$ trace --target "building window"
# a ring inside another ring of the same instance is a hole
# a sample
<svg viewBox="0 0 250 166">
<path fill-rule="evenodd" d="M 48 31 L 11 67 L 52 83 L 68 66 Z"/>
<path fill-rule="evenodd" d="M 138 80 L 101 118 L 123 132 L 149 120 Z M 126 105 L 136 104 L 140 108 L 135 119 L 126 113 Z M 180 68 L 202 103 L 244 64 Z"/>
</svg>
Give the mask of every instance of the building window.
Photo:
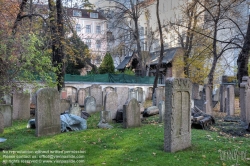
<svg viewBox="0 0 250 166">
<path fill-rule="evenodd" d="M 81 31 L 81 25 L 80 24 L 76 24 L 76 31 L 79 32 Z"/>
<path fill-rule="evenodd" d="M 102 41 L 98 40 L 96 42 L 96 48 L 99 49 L 101 48 L 101 42 Z"/>
<path fill-rule="evenodd" d="M 99 34 L 101 33 L 101 26 L 96 26 L 96 33 Z"/>
<path fill-rule="evenodd" d="M 73 10 L 73 16 L 80 17 L 82 16 L 82 12 L 78 10 Z"/>
<path fill-rule="evenodd" d="M 91 45 L 91 39 L 86 39 L 86 44 L 90 49 Z"/>
<path fill-rule="evenodd" d="M 98 18 L 98 13 L 96 13 L 90 12 L 90 18 Z"/>
<path fill-rule="evenodd" d="M 86 33 L 91 33 L 91 25 L 86 25 Z"/>
</svg>

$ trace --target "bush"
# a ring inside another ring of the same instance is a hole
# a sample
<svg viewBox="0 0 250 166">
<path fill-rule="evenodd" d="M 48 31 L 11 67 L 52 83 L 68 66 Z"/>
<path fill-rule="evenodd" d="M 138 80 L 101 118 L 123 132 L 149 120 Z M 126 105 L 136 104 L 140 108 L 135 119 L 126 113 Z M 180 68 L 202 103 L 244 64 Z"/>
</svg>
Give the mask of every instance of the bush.
<svg viewBox="0 0 250 166">
<path fill-rule="evenodd" d="M 115 69 L 114 64 L 112 57 L 109 53 L 106 53 L 106 54 L 99 68 L 99 72 L 100 74 L 111 73 L 115 73 Z"/>
</svg>

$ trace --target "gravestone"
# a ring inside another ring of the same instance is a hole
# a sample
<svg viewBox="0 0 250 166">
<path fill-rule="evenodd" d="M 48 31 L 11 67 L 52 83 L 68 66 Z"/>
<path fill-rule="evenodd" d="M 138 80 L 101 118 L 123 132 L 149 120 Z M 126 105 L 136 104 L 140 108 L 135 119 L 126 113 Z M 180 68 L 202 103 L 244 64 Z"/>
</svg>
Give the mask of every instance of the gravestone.
<svg viewBox="0 0 250 166">
<path fill-rule="evenodd" d="M 96 101 L 94 97 L 93 96 L 89 96 L 85 99 L 84 103 L 84 107 L 85 105 L 84 110 L 84 111 L 90 114 L 96 112 L 97 111 L 96 106 Z"/>
<path fill-rule="evenodd" d="M 0 114 L 0 134 L 4 132 L 4 118 L 1 112 Z"/>
<path fill-rule="evenodd" d="M 200 97 L 199 84 L 194 83 L 192 87 L 192 99 L 202 99 Z"/>
<path fill-rule="evenodd" d="M 151 87 L 148 88 L 147 98 L 146 99 L 148 100 L 152 100 L 153 88 Z"/>
<path fill-rule="evenodd" d="M 154 106 L 158 106 L 158 104 L 160 101 L 164 101 L 165 99 L 165 87 L 159 87 L 155 89 L 155 93 L 156 97 L 155 95 L 156 98 L 155 103 L 153 103 Z"/>
<path fill-rule="evenodd" d="M 89 92 L 89 88 L 80 88 L 78 92 L 78 100 L 77 98 L 78 102 L 78 103 L 80 107 L 84 106 L 84 101 L 87 96 L 90 96 Z"/>
<path fill-rule="evenodd" d="M 3 104 L 4 105 L 0 105 L 0 113 L 3 115 L 4 119 L 4 127 L 8 127 L 12 126 L 12 121 L 13 117 L 12 119 L 13 113 L 13 107 L 11 105 Z"/>
<path fill-rule="evenodd" d="M 106 87 L 105 89 L 104 87 L 102 94 L 103 92 L 103 100 L 102 98 L 103 102 L 103 106 L 104 104 L 104 102 L 106 94 L 110 92 L 115 91 L 115 88 L 111 87 Z"/>
<path fill-rule="evenodd" d="M 165 103 L 164 128 L 164 151 L 169 152 L 174 152 L 187 148 L 191 146 L 191 108 L 190 104 L 191 98 L 191 91 L 192 87 L 191 83 L 189 79 L 179 78 L 167 78 L 166 80 L 165 93 L 166 99 Z"/>
<path fill-rule="evenodd" d="M 143 103 L 144 101 L 144 92 L 142 88 L 139 87 L 135 89 L 137 89 L 137 100 L 139 103 Z"/>
<path fill-rule="evenodd" d="M 212 115 L 212 100 L 211 102 L 212 96 L 211 92 L 212 86 L 210 85 L 206 85 L 205 88 L 205 93 L 204 97 L 206 98 L 204 98 L 205 104 L 204 102 L 203 110 L 206 114 L 211 115 Z"/>
<path fill-rule="evenodd" d="M 232 85 L 228 85 L 227 88 L 227 104 L 226 102 L 227 115 L 234 115 L 235 109 L 235 99 L 234 86 Z"/>
<path fill-rule="evenodd" d="M 160 101 L 158 105 L 159 111 L 159 121 L 161 124 L 164 120 L 162 119 L 164 119 L 165 111 L 165 101 Z"/>
<path fill-rule="evenodd" d="M 118 95 L 118 110 L 122 110 L 123 109 L 123 105 L 125 104 L 128 99 L 129 93 L 128 95 L 129 91 L 129 88 L 127 87 L 116 87 L 115 90 Z"/>
<path fill-rule="evenodd" d="M 67 86 L 69 87 L 65 87 L 65 89 L 67 93 L 67 98 L 70 102 L 72 105 L 72 103 L 76 103 L 77 101 L 77 89 L 75 87 Z"/>
<path fill-rule="evenodd" d="M 60 101 L 60 113 L 62 113 L 68 110 L 69 112 L 70 106 L 70 102 L 68 100 L 62 99 Z"/>
<path fill-rule="evenodd" d="M 221 84 L 220 87 L 220 112 L 226 112 L 226 106 L 227 94 L 227 90 L 226 89 L 227 85 Z"/>
<path fill-rule="evenodd" d="M 131 100 L 133 98 L 137 100 L 138 98 L 138 96 L 137 89 L 135 88 L 131 89 L 129 89 L 129 100 Z"/>
<path fill-rule="evenodd" d="M 60 95 L 56 89 L 50 88 L 45 88 L 43 89 L 39 89 L 36 93 L 36 122 L 35 120 L 36 126 L 36 136 L 38 137 L 43 136 L 56 134 L 61 132 L 60 110 Z"/>
<path fill-rule="evenodd" d="M 81 109 L 78 103 L 74 103 L 76 104 L 72 104 L 70 108 L 69 113 L 77 116 L 81 117 L 81 113 L 82 113 Z"/>
<path fill-rule="evenodd" d="M 66 100 L 67 98 L 67 91 L 65 90 L 63 90 L 60 92 L 61 96 L 60 94 L 61 98 L 60 99 Z"/>
<path fill-rule="evenodd" d="M 91 86 L 90 89 L 90 96 L 94 97 L 96 102 L 96 111 L 101 111 L 102 109 L 102 102 L 103 104 L 102 99 L 102 89 L 100 85 L 95 84 Z"/>
<path fill-rule="evenodd" d="M 124 128 L 139 127 L 141 125 L 141 121 L 140 106 L 138 101 L 134 98 L 132 98 L 128 103 L 127 105 L 124 105 L 123 114 L 123 126 Z"/>
<path fill-rule="evenodd" d="M 220 89 L 216 89 L 215 93 L 213 97 L 213 101 L 219 101 L 220 93 Z"/>
<path fill-rule="evenodd" d="M 115 91 L 111 91 L 107 93 L 104 100 L 104 109 L 105 111 L 109 111 L 110 112 L 111 120 L 112 121 L 114 119 L 116 119 L 116 115 L 118 108 L 118 96 L 116 92 Z"/>
<path fill-rule="evenodd" d="M 28 93 L 21 93 L 17 92 L 13 94 L 13 119 L 15 120 L 20 119 L 18 120 L 23 119 L 29 119 L 30 117 L 30 94 Z"/>
<path fill-rule="evenodd" d="M 244 76 L 242 79 L 242 83 L 240 85 L 240 112 L 241 110 L 240 114 L 241 120 L 246 123 L 250 123 L 250 101 L 249 103 L 250 99 L 250 78 L 248 76 Z"/>
</svg>

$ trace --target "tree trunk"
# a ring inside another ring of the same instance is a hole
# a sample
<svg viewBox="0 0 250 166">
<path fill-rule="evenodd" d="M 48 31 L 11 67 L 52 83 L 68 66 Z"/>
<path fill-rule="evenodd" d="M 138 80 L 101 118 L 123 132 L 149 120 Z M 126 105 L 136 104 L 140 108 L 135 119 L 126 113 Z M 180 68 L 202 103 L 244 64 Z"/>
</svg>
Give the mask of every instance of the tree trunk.
<svg viewBox="0 0 250 166">
<path fill-rule="evenodd" d="M 153 88 L 153 94 L 155 93 L 155 89 L 157 86 L 158 82 L 159 70 L 162 63 L 163 55 L 164 51 L 163 38 L 162 32 L 161 23 L 159 15 L 159 0 L 157 0 L 156 11 L 158 25 L 160 37 L 160 43 L 161 47 L 159 60 L 157 65 L 156 68 L 156 72 Z M 157 102 L 156 104 L 158 104 Z"/>
<path fill-rule="evenodd" d="M 238 86 L 240 86 L 240 84 L 242 81 L 242 77 L 244 76 L 248 76 L 248 65 L 249 59 L 250 43 L 250 15 L 249 18 L 247 32 L 245 38 L 245 39 L 242 50 L 241 51 L 239 55 L 237 60 L 238 70 L 237 74 Z"/>
</svg>

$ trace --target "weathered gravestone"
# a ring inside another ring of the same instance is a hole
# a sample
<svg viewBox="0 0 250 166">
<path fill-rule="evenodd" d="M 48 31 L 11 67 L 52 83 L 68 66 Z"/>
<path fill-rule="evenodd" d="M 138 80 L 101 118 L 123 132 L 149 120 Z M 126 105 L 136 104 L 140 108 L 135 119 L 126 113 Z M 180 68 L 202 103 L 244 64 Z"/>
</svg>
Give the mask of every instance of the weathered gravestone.
<svg viewBox="0 0 250 166">
<path fill-rule="evenodd" d="M 129 89 L 129 100 L 131 100 L 133 98 L 137 100 L 138 98 L 138 96 L 137 89 L 135 88 L 131 89 Z"/>
<path fill-rule="evenodd" d="M 164 101 L 165 99 L 165 87 L 159 87 L 155 89 L 155 95 L 156 99 L 152 102 L 156 102 L 152 104 L 155 106 L 158 106 L 158 104 L 160 101 Z"/>
<path fill-rule="evenodd" d="M 151 87 L 148 88 L 147 98 L 146 99 L 148 100 L 152 100 L 153 88 Z"/>
<path fill-rule="evenodd" d="M 77 98 L 79 106 L 84 106 L 84 101 L 87 96 L 89 96 L 89 91 L 88 90 L 84 88 L 80 88 L 78 92 L 78 100 Z"/>
<path fill-rule="evenodd" d="M 41 89 L 36 92 L 36 122 L 35 120 L 36 126 L 36 136 L 38 137 L 43 136 L 56 134 L 61 132 L 60 110 L 60 96 L 57 90 L 52 88 L 43 88 L 45 89 Z"/>
<path fill-rule="evenodd" d="M 165 110 L 165 101 L 160 101 L 158 105 L 159 111 L 159 121 L 160 123 L 164 121 L 163 118 L 164 120 Z"/>
<path fill-rule="evenodd" d="M 116 87 L 115 90 L 118 95 L 118 110 L 122 110 L 123 109 L 123 105 L 125 104 L 128 99 L 129 94 L 128 96 L 129 91 L 128 87 Z"/>
<path fill-rule="evenodd" d="M 13 94 L 13 118 L 14 120 L 19 119 L 29 119 L 30 117 L 30 94 L 28 93 L 21 93 L 17 92 Z"/>
<path fill-rule="evenodd" d="M 213 97 L 213 101 L 219 101 L 220 93 L 220 89 L 216 89 L 215 93 Z"/>
<path fill-rule="evenodd" d="M 226 89 L 227 85 L 221 84 L 220 87 L 220 112 L 226 112 L 226 106 L 227 94 L 227 90 Z"/>
<path fill-rule="evenodd" d="M 241 113 L 240 111 L 241 120 L 246 123 L 249 124 L 250 122 L 250 78 L 248 76 L 244 76 L 242 79 L 242 83 L 240 85 L 240 107 Z"/>
<path fill-rule="evenodd" d="M 0 114 L 0 134 L 4 132 L 4 118 L 1 112 Z"/>
<path fill-rule="evenodd" d="M 135 98 L 132 98 L 128 103 L 127 105 L 124 105 L 123 114 L 123 127 L 126 128 L 135 127 L 139 127 L 141 125 L 141 121 L 140 106 L 138 102 Z"/>
<path fill-rule="evenodd" d="M 190 100 L 191 102 L 191 90 L 192 86 L 189 80 L 190 79 L 174 78 L 168 78 L 167 77 L 165 89 L 166 88 L 165 92 L 166 98 L 165 104 L 164 127 L 164 151 L 169 152 L 174 152 L 187 148 L 191 146 L 191 105 Z"/>
<path fill-rule="evenodd" d="M 139 87 L 135 89 L 137 89 L 137 100 L 139 103 L 143 103 L 144 101 L 144 92 L 142 88 Z"/>
<path fill-rule="evenodd" d="M 0 105 L 0 113 L 3 115 L 4 119 L 4 127 L 8 127 L 12 126 L 12 121 L 13 117 L 12 119 L 13 111 L 13 107 L 11 105 L 3 104 L 5 105 Z"/>
<path fill-rule="evenodd" d="M 116 92 L 115 91 L 111 91 L 107 93 L 104 100 L 104 109 L 105 111 L 109 111 L 110 112 L 111 120 L 111 121 L 114 119 L 116 119 L 116 115 L 118 108 L 118 96 Z M 110 121 L 110 120 L 108 121 L 109 123 Z"/>
<path fill-rule="evenodd" d="M 100 85 L 95 85 L 95 84 L 91 86 L 90 89 L 90 96 L 94 97 L 96 102 L 96 111 L 101 111 L 102 107 L 102 89 Z"/>
<path fill-rule="evenodd" d="M 203 108 L 203 111 L 207 114 L 212 115 L 212 93 L 211 95 L 212 90 L 211 92 L 212 86 L 210 85 L 206 85 L 205 88 L 204 102 L 205 101 Z"/>
<path fill-rule="evenodd" d="M 82 113 L 81 109 L 78 103 L 74 103 L 76 104 L 72 104 L 70 108 L 69 113 L 77 116 L 81 117 L 81 113 Z"/>
<path fill-rule="evenodd" d="M 102 98 L 103 102 L 103 106 L 104 105 L 105 99 L 105 95 L 106 97 L 107 93 L 115 91 L 115 88 L 111 87 L 105 87 L 103 90 L 102 94 L 103 96 L 103 100 Z"/>
<path fill-rule="evenodd" d="M 70 100 L 71 105 L 72 103 L 76 103 L 77 101 L 77 88 L 69 86 L 67 87 L 65 87 L 65 89 L 67 93 L 67 99 Z"/>
<path fill-rule="evenodd" d="M 201 99 L 200 94 L 199 88 L 199 84 L 195 84 L 197 83 L 193 84 L 192 89 L 192 99 Z"/>
<path fill-rule="evenodd" d="M 227 98 L 226 107 L 227 115 L 234 115 L 235 109 L 235 99 L 234 86 L 232 85 L 228 85 L 227 88 Z"/>
<path fill-rule="evenodd" d="M 70 108 L 70 102 L 68 100 L 62 99 L 60 101 L 60 113 L 62 113 L 69 110 Z"/>
<path fill-rule="evenodd" d="M 90 114 L 96 112 L 96 101 L 94 97 L 93 96 L 89 96 L 85 99 L 84 103 L 84 107 L 85 105 L 84 110 L 84 111 Z"/>
</svg>

